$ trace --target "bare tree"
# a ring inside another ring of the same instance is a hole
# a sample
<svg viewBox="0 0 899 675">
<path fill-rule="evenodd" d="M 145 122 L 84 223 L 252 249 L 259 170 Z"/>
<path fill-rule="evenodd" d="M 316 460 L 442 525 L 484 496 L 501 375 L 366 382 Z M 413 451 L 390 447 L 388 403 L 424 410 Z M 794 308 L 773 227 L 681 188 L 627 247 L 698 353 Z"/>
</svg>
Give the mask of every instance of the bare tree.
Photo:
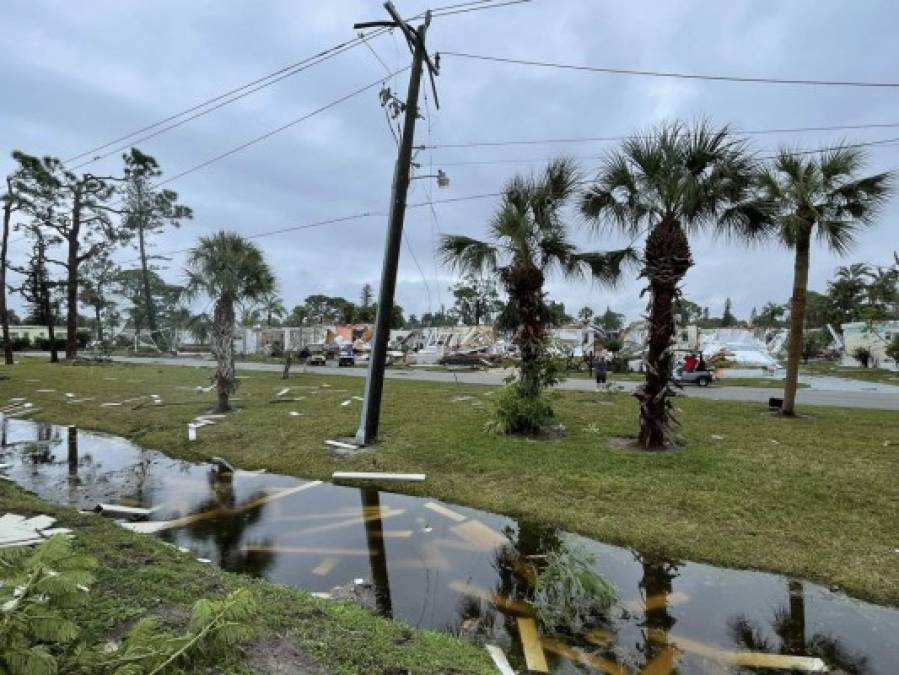
<svg viewBox="0 0 899 675">
<path fill-rule="evenodd" d="M 112 176 L 99 176 L 89 173 L 77 175 L 65 168 L 59 159 L 52 157 L 37 158 L 17 151 L 12 154 L 22 167 L 23 180 L 27 181 L 29 191 L 40 196 L 44 204 L 38 208 L 46 215 L 43 225 L 56 233 L 65 245 L 65 258 L 60 260 L 50 258 L 46 260 L 65 269 L 67 310 L 66 321 L 66 359 L 71 360 L 77 357 L 77 329 L 79 285 L 79 270 L 83 263 L 111 247 L 114 243 L 126 241 L 129 233 L 123 228 L 116 232 L 112 225 L 111 214 L 120 212 L 109 203 L 116 192 L 115 181 L 121 180 Z"/>
</svg>

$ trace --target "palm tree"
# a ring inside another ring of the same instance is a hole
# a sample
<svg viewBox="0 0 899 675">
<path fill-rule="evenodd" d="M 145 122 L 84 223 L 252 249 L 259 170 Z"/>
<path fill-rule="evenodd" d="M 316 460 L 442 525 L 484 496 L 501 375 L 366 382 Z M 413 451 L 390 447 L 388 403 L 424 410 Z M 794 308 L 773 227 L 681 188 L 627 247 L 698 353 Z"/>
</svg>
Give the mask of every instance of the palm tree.
<svg viewBox="0 0 899 675">
<path fill-rule="evenodd" d="M 538 177 L 526 178 L 517 175 L 505 187 L 500 205 L 490 224 L 490 241 L 483 241 L 460 235 L 443 235 L 438 248 L 444 262 L 464 274 L 497 274 L 519 316 L 518 326 L 514 340 L 522 352 L 518 383 L 525 398 L 538 399 L 544 386 L 553 382 L 545 367 L 546 357 L 545 330 L 548 310 L 543 290 L 546 274 L 556 267 L 568 276 L 575 277 L 587 274 L 600 282 L 611 284 L 619 277 L 622 265 L 630 259 L 631 249 L 607 252 L 579 252 L 570 240 L 568 229 L 562 218 L 562 208 L 575 192 L 578 181 L 576 167 L 572 161 L 563 158 L 552 161 Z"/>
<path fill-rule="evenodd" d="M 197 344 L 206 345 L 210 340 L 212 321 L 208 314 L 204 312 L 202 312 L 191 317 L 187 325 L 188 330 Z"/>
<path fill-rule="evenodd" d="M 714 227 L 720 233 L 749 237 L 762 230 L 765 217 L 760 204 L 751 197 L 755 165 L 742 140 L 735 138 L 726 127 L 715 131 L 702 121 L 690 129 L 678 122 L 662 125 L 651 134 L 626 140 L 620 150 L 608 156 L 594 184 L 584 192 L 581 203 L 582 214 L 597 226 L 617 228 L 635 239 L 648 231 L 643 251 L 641 276 L 648 280 L 649 302 L 649 335 L 645 359 L 646 379 L 635 395 L 640 402 L 640 444 L 644 449 L 660 450 L 672 444 L 672 411 L 670 380 L 673 363 L 672 342 L 675 335 L 674 305 L 681 296 L 679 284 L 693 263 L 688 238 L 689 233 L 703 227 Z"/>
<path fill-rule="evenodd" d="M 770 205 L 779 239 L 795 252 L 793 290 L 791 301 L 788 359 L 782 414 L 794 415 L 799 366 L 802 350 L 811 241 L 815 234 L 834 252 L 842 254 L 851 246 L 855 232 L 862 226 L 871 224 L 889 192 L 892 175 L 887 172 L 860 177 L 865 161 L 865 155 L 857 148 L 838 147 L 813 155 L 804 155 L 784 150 L 760 173 L 759 182 L 763 197 Z"/>
<path fill-rule="evenodd" d="M 260 300 L 260 309 L 266 318 L 266 323 L 267 327 L 272 327 L 273 319 L 281 319 L 287 314 L 286 309 L 281 298 L 273 292 L 263 296 Z"/>
<path fill-rule="evenodd" d="M 212 328 L 212 350 L 217 360 L 217 368 L 215 377 L 218 399 L 217 412 L 229 411 L 229 396 L 234 389 L 235 377 L 233 338 L 235 322 L 235 303 L 245 300 L 257 300 L 272 292 L 275 286 L 275 278 L 270 268 L 263 259 L 261 251 L 253 244 L 235 233 L 222 231 L 214 235 L 201 237 L 197 246 L 190 254 L 186 268 L 187 281 L 185 292 L 189 299 L 203 293 L 215 301 Z"/>
</svg>

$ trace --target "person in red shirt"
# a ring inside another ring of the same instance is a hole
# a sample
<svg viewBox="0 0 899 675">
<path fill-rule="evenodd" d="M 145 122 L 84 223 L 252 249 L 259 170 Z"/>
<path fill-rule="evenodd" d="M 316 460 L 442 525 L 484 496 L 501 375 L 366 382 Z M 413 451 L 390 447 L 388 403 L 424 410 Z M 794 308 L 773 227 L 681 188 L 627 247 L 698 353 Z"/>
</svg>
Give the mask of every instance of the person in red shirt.
<svg viewBox="0 0 899 675">
<path fill-rule="evenodd" d="M 684 368 L 685 372 L 691 372 L 695 371 L 698 361 L 697 357 L 691 353 L 686 358 L 684 364 Z"/>
</svg>

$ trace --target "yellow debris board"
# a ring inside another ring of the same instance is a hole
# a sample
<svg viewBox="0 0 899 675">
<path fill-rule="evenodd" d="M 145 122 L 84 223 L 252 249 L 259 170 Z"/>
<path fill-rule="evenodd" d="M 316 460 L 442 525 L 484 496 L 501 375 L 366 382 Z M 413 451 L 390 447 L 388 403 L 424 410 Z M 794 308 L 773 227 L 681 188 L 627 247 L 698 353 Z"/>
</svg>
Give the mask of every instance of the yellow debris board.
<svg viewBox="0 0 899 675">
<path fill-rule="evenodd" d="M 426 502 L 424 507 L 447 518 L 456 522 L 462 522 L 466 520 L 466 516 L 456 512 L 447 507 L 435 502 Z"/>
<path fill-rule="evenodd" d="M 827 672 L 827 665 L 821 658 L 811 657 L 726 650 L 715 646 L 679 636 L 669 635 L 669 641 L 685 651 L 696 653 L 723 663 L 746 667 L 805 671 L 806 672 Z"/>
<path fill-rule="evenodd" d="M 662 593 L 651 596 L 644 600 L 638 599 L 622 603 L 622 606 L 634 613 L 639 613 L 645 611 L 654 611 L 682 604 L 689 600 L 689 596 L 682 592 L 677 591 L 670 593 Z"/>
<path fill-rule="evenodd" d="M 530 671 L 544 673 L 548 673 L 549 671 L 544 652 L 537 631 L 537 626 L 534 618 L 518 616 L 516 620 L 527 666 Z"/>
<path fill-rule="evenodd" d="M 641 675 L 671 675 L 674 671 L 676 667 L 680 652 L 670 645 L 665 645 L 660 650 L 644 668 L 641 672 Z"/>
<path fill-rule="evenodd" d="M 508 540 L 505 536 L 481 522 L 476 520 L 469 520 L 465 522 L 450 528 L 451 532 L 477 546 L 482 550 L 490 550 L 508 544 Z"/>
<path fill-rule="evenodd" d="M 582 664 L 600 671 L 609 675 L 628 675 L 628 671 L 613 661 L 594 655 L 592 655 L 553 639 L 544 638 L 540 641 L 544 649 L 551 652 L 564 657 L 573 662 Z"/>
<path fill-rule="evenodd" d="M 286 536 L 291 537 L 300 537 L 325 532 L 374 521 L 394 516 L 403 514 L 405 510 L 385 511 L 370 515 L 359 516 L 331 523 L 327 523 L 288 533 Z"/>
<path fill-rule="evenodd" d="M 447 585 L 450 589 L 463 594 L 480 599 L 485 602 L 495 605 L 497 609 L 503 613 L 528 617 L 534 616 L 534 611 L 532 607 L 525 602 L 507 597 L 496 593 L 479 586 L 475 586 L 460 580 L 453 580 Z"/>
<path fill-rule="evenodd" d="M 335 556 L 370 556 L 369 549 L 341 548 L 323 548 L 311 546 L 283 546 L 261 545 L 245 545 L 241 547 L 241 552 L 255 552 L 284 553 Z"/>
</svg>

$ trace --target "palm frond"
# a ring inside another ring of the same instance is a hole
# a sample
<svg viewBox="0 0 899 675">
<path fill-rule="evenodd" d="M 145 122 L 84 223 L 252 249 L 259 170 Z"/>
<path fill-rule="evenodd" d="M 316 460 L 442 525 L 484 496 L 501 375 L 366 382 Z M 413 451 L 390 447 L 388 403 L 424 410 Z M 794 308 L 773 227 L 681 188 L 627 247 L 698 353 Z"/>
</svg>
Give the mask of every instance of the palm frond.
<svg viewBox="0 0 899 675">
<path fill-rule="evenodd" d="M 497 262 L 497 252 L 496 247 L 489 243 L 462 235 L 443 235 L 438 246 L 438 255 L 442 262 L 449 267 L 464 272 L 479 273 L 495 269 Z"/>
<path fill-rule="evenodd" d="M 626 268 L 639 263 L 640 257 L 635 249 L 629 247 L 624 249 L 608 251 L 581 252 L 570 255 L 565 271 L 567 275 L 573 277 L 588 276 L 602 285 L 611 287 L 617 284 L 623 275 Z"/>
</svg>

